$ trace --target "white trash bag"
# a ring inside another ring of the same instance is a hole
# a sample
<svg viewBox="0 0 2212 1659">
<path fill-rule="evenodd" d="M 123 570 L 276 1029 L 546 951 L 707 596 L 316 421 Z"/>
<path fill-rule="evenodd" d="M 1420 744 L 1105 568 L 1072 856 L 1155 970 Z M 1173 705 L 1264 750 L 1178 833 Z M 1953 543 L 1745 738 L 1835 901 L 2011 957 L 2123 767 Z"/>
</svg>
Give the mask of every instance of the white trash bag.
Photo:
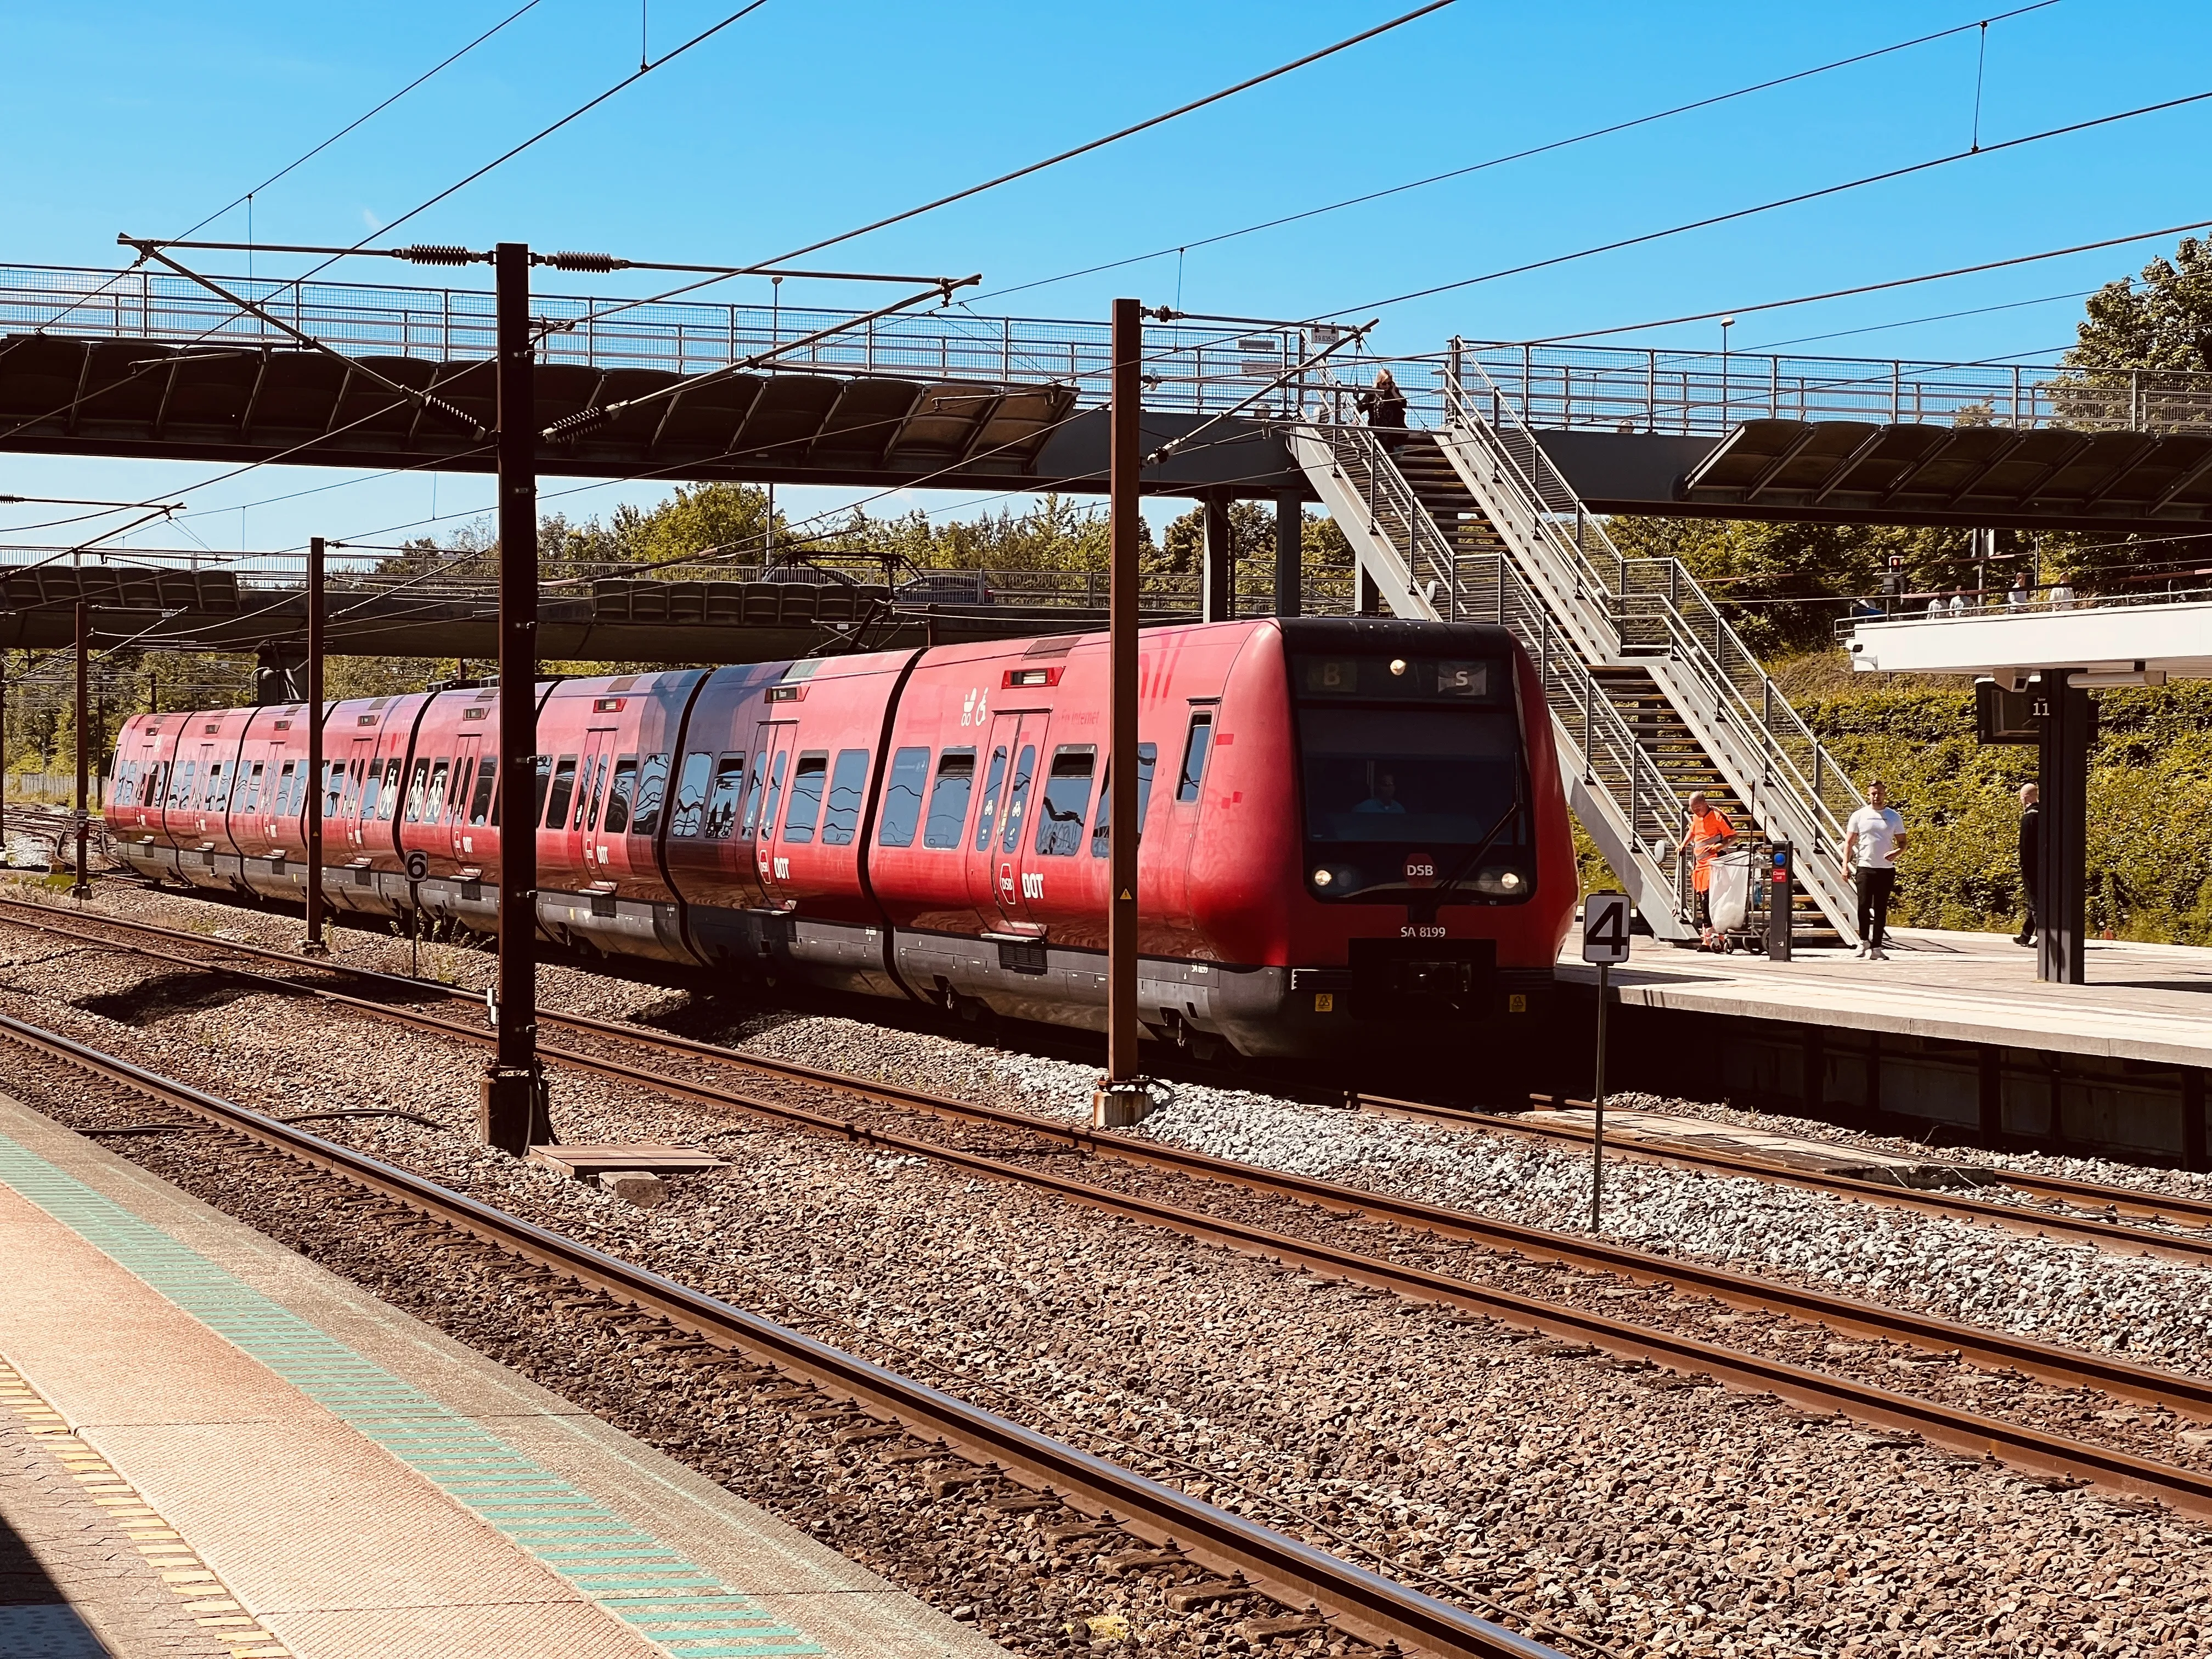
<svg viewBox="0 0 2212 1659">
<path fill-rule="evenodd" d="M 1744 927 L 1750 911 L 1752 877 L 1755 859 L 1753 850 L 1747 848 L 1723 852 L 1713 861 L 1710 892 L 1710 909 L 1714 928 L 1723 933 L 1739 931 Z"/>
</svg>

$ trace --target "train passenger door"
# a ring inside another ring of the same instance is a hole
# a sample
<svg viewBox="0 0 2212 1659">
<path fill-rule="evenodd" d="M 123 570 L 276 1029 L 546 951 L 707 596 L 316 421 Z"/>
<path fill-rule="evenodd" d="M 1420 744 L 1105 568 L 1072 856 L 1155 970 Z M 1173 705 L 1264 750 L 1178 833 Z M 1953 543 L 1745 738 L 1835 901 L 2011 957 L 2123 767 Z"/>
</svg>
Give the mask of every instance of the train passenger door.
<svg viewBox="0 0 2212 1659">
<path fill-rule="evenodd" d="M 969 896 L 988 926 L 994 920 L 1009 932 L 1035 932 L 1022 888 L 1024 844 L 1030 825 L 1044 729 L 1049 716 L 1044 710 L 1001 712 L 994 716 L 983 763 L 983 787 L 969 850 Z"/>
<path fill-rule="evenodd" d="M 465 775 L 466 793 L 456 788 L 452 821 L 455 859 L 461 861 L 480 860 L 488 855 L 492 843 L 487 838 L 497 779 L 498 758 L 495 753 L 485 753 L 482 739 L 471 738 L 463 740 L 464 755 L 474 764 L 473 773 Z M 486 842 L 483 848 L 477 846 L 479 840 Z"/>
<path fill-rule="evenodd" d="M 445 819 L 448 848 L 456 863 L 465 863 L 471 859 L 473 837 L 469 830 L 469 805 L 480 754 L 481 738 L 473 733 L 457 738 L 453 769 L 447 796 Z"/>
<path fill-rule="evenodd" d="M 362 820 L 365 785 L 371 769 L 375 766 L 376 739 L 356 738 L 349 744 L 343 795 L 338 809 L 336 830 L 348 847 L 359 848 L 363 842 Z M 326 825 L 326 836 L 331 828 Z"/>
<path fill-rule="evenodd" d="M 755 744 L 754 776 L 746 791 L 747 803 L 741 833 L 752 838 L 756 871 L 766 902 L 773 906 L 782 905 L 793 884 L 788 858 L 781 839 L 781 827 L 797 760 L 797 726 L 793 721 L 763 722 Z"/>
<path fill-rule="evenodd" d="M 588 877 L 597 878 L 599 874 L 599 847 L 596 834 L 599 817 L 608 785 L 617 735 L 614 727 L 593 727 L 587 732 L 576 775 L 574 802 L 566 830 Z"/>
</svg>

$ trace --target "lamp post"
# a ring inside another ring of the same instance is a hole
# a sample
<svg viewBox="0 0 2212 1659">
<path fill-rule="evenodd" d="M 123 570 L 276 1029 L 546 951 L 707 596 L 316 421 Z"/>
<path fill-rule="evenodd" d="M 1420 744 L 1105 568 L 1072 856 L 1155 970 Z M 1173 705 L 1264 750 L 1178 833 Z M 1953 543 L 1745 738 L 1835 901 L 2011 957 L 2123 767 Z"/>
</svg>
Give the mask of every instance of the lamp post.
<svg viewBox="0 0 2212 1659">
<path fill-rule="evenodd" d="M 1733 315 L 1721 319 L 1721 429 L 1724 434 L 1730 426 L 1730 408 L 1732 398 L 1730 382 L 1730 330 L 1737 320 Z"/>
</svg>

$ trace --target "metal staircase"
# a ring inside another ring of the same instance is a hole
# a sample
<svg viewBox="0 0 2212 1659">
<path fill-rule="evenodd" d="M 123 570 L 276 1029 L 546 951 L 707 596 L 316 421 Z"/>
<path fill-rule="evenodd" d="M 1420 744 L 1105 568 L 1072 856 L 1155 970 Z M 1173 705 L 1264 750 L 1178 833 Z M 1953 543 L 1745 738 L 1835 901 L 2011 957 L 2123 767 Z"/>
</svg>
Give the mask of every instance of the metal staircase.
<svg viewBox="0 0 2212 1659">
<path fill-rule="evenodd" d="M 1855 940 L 1853 899 L 1837 864 L 1844 824 L 1861 797 L 1688 573 L 1674 559 L 1626 559 L 1578 501 L 1531 433 L 1477 367 L 1471 389 L 1456 359 L 1446 369 L 1443 429 L 1376 435 L 1342 405 L 1349 387 L 1323 386 L 1323 404 L 1287 434 L 1294 454 L 1352 544 L 1363 570 L 1395 615 L 1502 623 L 1512 629 L 1538 663 L 1576 815 L 1658 936 L 1691 938 L 1688 870 L 1674 851 L 1690 793 L 1702 789 L 1736 823 L 1794 845 L 1802 921 L 1820 916 L 1844 939 Z"/>
</svg>

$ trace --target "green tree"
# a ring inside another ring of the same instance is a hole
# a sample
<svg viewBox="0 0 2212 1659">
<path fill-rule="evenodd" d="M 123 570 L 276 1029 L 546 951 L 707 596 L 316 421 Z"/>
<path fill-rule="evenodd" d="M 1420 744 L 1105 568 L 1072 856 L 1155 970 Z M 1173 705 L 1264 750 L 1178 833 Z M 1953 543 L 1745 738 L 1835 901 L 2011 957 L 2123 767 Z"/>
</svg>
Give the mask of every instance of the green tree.
<svg viewBox="0 0 2212 1659">
<path fill-rule="evenodd" d="M 1767 659 L 1832 644 L 1834 624 L 1853 599 L 1881 592 L 1893 556 L 1901 561 L 1900 587 L 1905 593 L 1971 588 L 1977 580 L 1968 529 L 1689 519 L 1615 517 L 1607 526 L 1613 541 L 1627 557 L 1675 556 L 1699 582 L 1753 652 Z M 2020 555 L 2025 544 L 2014 532 L 2000 532 L 1997 551 L 2007 559 Z M 1990 574 L 1992 586 L 2010 578 L 2008 562 Z"/>
<path fill-rule="evenodd" d="M 2168 370 L 2212 372 L 2212 244 L 2191 236 L 2181 240 L 2172 258 L 2159 255 L 2144 266 L 2138 280 L 2121 278 L 2102 286 L 2087 299 L 2084 319 L 2077 325 L 2077 343 L 2063 357 L 2069 367 L 2083 371 Z"/>
</svg>

